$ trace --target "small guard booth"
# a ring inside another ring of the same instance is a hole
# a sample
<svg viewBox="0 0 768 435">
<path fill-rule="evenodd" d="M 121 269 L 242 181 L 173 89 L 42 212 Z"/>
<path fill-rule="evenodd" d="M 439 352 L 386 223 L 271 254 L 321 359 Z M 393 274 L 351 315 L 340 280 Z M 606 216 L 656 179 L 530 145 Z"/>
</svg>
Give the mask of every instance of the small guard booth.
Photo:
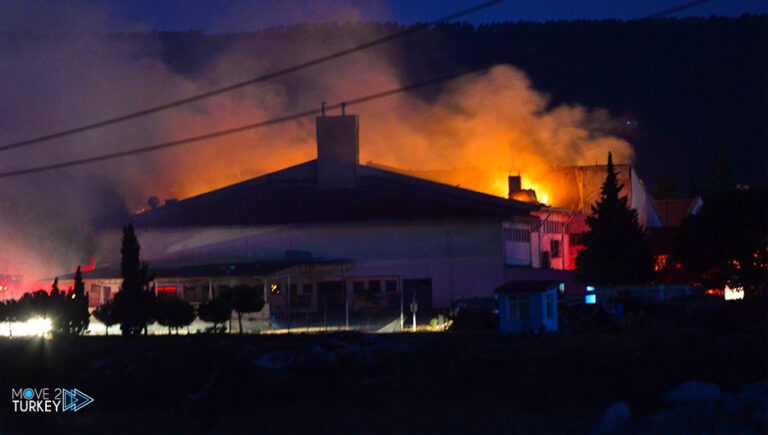
<svg viewBox="0 0 768 435">
<path fill-rule="evenodd" d="M 510 281 L 494 290 L 498 303 L 500 331 L 504 333 L 533 333 L 557 330 L 558 326 L 557 295 L 561 284 L 554 281 Z"/>
</svg>

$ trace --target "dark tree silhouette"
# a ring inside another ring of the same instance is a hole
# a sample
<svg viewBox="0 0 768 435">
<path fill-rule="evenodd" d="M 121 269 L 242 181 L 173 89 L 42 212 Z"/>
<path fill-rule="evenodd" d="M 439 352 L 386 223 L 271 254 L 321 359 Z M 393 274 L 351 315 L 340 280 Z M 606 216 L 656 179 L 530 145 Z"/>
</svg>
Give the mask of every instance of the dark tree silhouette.
<svg viewBox="0 0 768 435">
<path fill-rule="evenodd" d="M 114 310 L 121 326 L 122 335 L 140 335 L 152 321 L 153 308 L 155 301 L 154 296 L 148 287 L 153 278 L 149 276 L 147 262 L 140 262 L 140 246 L 135 234 L 133 226 L 129 224 L 123 228 L 121 271 L 123 280 L 120 290 L 114 295 Z"/>
<path fill-rule="evenodd" d="M 24 302 L 21 307 L 23 309 L 21 313 L 23 318 L 22 320 L 28 320 L 35 317 L 45 318 L 49 318 L 49 314 L 53 314 L 51 308 L 51 298 L 48 292 L 42 289 L 30 294 L 26 294 L 22 297 L 22 301 L 29 295 L 28 301 Z M 58 290 L 57 278 L 53 283 L 51 293 L 55 291 L 56 298 L 58 298 L 60 294 Z"/>
<path fill-rule="evenodd" d="M 169 336 L 173 327 L 178 334 L 178 328 L 191 324 L 195 318 L 195 314 L 194 307 L 189 303 L 175 296 L 165 295 L 157 297 L 156 312 L 155 317 L 160 325 L 168 327 Z"/>
<path fill-rule="evenodd" d="M 108 300 L 93 311 L 93 316 L 98 320 L 105 325 L 106 329 L 106 336 L 109 332 L 109 327 L 113 326 L 119 322 L 115 314 L 113 300 Z"/>
<path fill-rule="evenodd" d="M 592 208 L 592 215 L 586 219 L 590 229 L 584 235 L 585 249 L 581 251 L 576 259 L 577 275 L 581 281 L 588 284 L 606 286 L 622 284 L 634 284 L 645 283 L 650 279 L 653 269 L 653 261 L 644 236 L 644 231 L 638 223 L 637 212 L 629 207 L 627 197 L 618 195 L 622 187 L 618 182 L 611 155 L 609 152 L 606 179 L 603 185 L 601 198 Z"/>
<path fill-rule="evenodd" d="M 51 329 L 54 334 L 62 334 L 67 333 L 67 309 L 68 309 L 65 292 L 60 291 L 58 284 L 58 278 L 55 278 L 50 291 L 46 298 L 40 291 L 35 293 L 34 306 L 35 315 L 49 319 L 51 323 Z"/>
<path fill-rule="evenodd" d="M 81 266 L 78 266 L 75 274 L 73 291 L 63 298 L 61 317 L 62 332 L 71 335 L 79 335 L 85 332 L 89 326 L 90 320 L 90 314 L 88 310 L 88 296 L 85 292 L 85 285 L 82 278 Z"/>
<path fill-rule="evenodd" d="M 230 300 L 230 305 L 237 314 L 238 318 L 239 332 L 242 333 L 242 318 L 245 313 L 257 312 L 264 308 L 265 302 L 263 299 L 260 288 L 251 286 L 239 285 L 231 289 L 228 295 Z"/>
<path fill-rule="evenodd" d="M 231 319 L 232 308 L 228 299 L 223 294 L 206 303 L 201 305 L 198 309 L 198 314 L 200 319 L 206 322 L 214 323 L 213 327 L 216 331 L 219 324 L 224 324 L 224 328 L 226 328 L 226 322 Z"/>
<path fill-rule="evenodd" d="M 712 176 L 711 183 L 712 193 L 715 194 L 732 190 L 734 187 L 732 179 L 732 169 L 726 146 L 724 140 L 717 144 L 712 170 Z"/>
<path fill-rule="evenodd" d="M 41 292 L 47 296 L 46 292 L 42 290 L 38 290 L 37 292 L 23 294 L 15 303 L 14 312 L 16 322 L 24 322 L 35 316 L 35 315 L 41 304 L 40 300 L 41 296 L 37 296 L 38 300 L 34 303 L 35 295 Z"/>
<path fill-rule="evenodd" d="M 768 188 L 733 190 L 707 196 L 697 214 L 689 216 L 684 220 L 674 240 L 670 261 L 679 264 L 684 274 L 691 282 L 704 284 L 707 288 L 744 287 L 746 297 L 758 295 L 765 292 L 766 282 L 768 278 Z"/>
<path fill-rule="evenodd" d="M 8 322 L 9 336 L 13 337 L 13 332 L 11 324 L 16 321 L 17 317 L 17 300 L 8 300 L 3 303 L 0 303 L 0 322 Z"/>
</svg>

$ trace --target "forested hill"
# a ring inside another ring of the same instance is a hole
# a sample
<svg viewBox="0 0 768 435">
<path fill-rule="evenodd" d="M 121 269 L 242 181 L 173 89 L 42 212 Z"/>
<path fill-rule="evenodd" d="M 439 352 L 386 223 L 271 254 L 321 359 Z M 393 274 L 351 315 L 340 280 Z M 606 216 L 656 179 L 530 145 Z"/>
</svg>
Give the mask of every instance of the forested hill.
<svg viewBox="0 0 768 435">
<path fill-rule="evenodd" d="M 374 49 L 373 53 L 396 58 L 402 82 L 423 80 L 461 68 L 510 63 L 525 71 L 538 89 L 551 95 L 552 103 L 578 103 L 586 106 L 607 108 L 611 114 L 628 122 L 620 133 L 635 145 L 639 173 L 653 189 L 662 176 L 677 184 L 679 194 L 688 195 L 690 183 L 694 189 L 705 190 L 711 185 L 713 160 L 720 145 L 726 149 L 732 175 L 732 183 L 765 184 L 768 155 L 768 83 L 768 15 L 745 15 L 738 18 L 723 17 L 645 20 L 624 22 L 613 20 L 498 23 L 488 25 L 444 24 Z M 200 74 L 223 53 L 235 49 L 258 56 L 267 53 L 274 58 L 272 65 L 290 65 L 299 61 L 294 53 L 273 48 L 290 46 L 318 48 L 314 55 L 403 29 L 402 25 L 391 23 L 347 23 L 343 24 L 309 24 L 272 28 L 252 33 L 209 35 L 199 32 L 112 35 L 114 42 L 135 44 L 152 40 L 152 56 L 159 56 L 175 71 L 188 75 Z"/>
</svg>

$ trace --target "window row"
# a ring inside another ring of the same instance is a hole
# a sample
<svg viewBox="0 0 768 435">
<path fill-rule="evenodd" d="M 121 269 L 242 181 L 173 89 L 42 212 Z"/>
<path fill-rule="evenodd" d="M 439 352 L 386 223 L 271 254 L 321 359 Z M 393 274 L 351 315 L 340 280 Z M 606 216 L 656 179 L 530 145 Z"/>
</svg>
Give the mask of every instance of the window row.
<svg viewBox="0 0 768 435">
<path fill-rule="evenodd" d="M 558 221 L 552 221 L 548 220 L 544 221 L 542 225 L 544 233 L 557 234 L 564 232 L 564 222 Z"/>
<path fill-rule="evenodd" d="M 358 294 L 369 292 L 377 293 L 388 292 L 394 292 L 398 291 L 398 284 L 396 279 L 372 279 L 368 280 L 353 280 L 352 285 L 353 293 Z"/>
<path fill-rule="evenodd" d="M 506 227 L 504 230 L 504 239 L 507 241 L 523 243 L 530 243 L 530 230 L 521 228 L 515 228 Z"/>
</svg>

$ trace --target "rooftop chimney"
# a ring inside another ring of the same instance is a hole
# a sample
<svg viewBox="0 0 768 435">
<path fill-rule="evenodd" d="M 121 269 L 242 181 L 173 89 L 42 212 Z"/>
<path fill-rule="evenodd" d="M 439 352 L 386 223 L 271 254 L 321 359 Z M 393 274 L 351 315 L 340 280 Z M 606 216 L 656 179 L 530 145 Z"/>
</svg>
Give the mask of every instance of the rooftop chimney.
<svg viewBox="0 0 768 435">
<path fill-rule="evenodd" d="M 322 116 L 316 118 L 318 184 L 319 188 L 349 188 L 356 187 L 358 183 L 359 143 L 359 125 L 358 116 L 342 114 L 341 116 Z"/>
<path fill-rule="evenodd" d="M 508 179 L 508 195 L 510 199 L 514 193 L 520 191 L 521 189 L 521 178 L 518 174 L 518 176 L 509 176 Z"/>
<path fill-rule="evenodd" d="M 509 176 L 508 179 L 509 192 L 508 193 L 508 198 L 519 201 L 526 202 L 534 203 L 538 202 L 535 191 L 532 189 L 522 189 L 521 182 L 521 178 L 518 174 L 518 176 Z"/>
</svg>

